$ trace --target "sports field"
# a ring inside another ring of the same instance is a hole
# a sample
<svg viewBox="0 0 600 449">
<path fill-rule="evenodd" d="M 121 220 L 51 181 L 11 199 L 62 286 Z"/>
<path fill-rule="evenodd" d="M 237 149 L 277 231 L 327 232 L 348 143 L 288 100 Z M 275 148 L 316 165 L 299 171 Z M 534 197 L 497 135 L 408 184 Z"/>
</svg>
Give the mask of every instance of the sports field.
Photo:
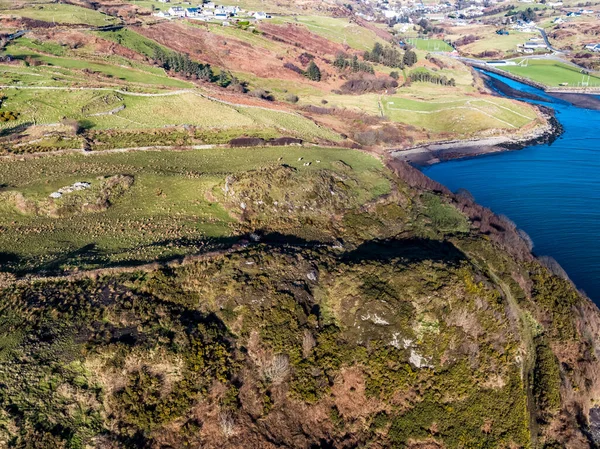
<svg viewBox="0 0 600 449">
<path fill-rule="evenodd" d="M 579 68 L 562 63 L 554 60 L 536 59 L 529 59 L 525 64 L 523 59 L 514 61 L 522 65 L 510 66 L 503 66 L 502 69 L 509 72 L 532 80 L 546 85 L 556 87 L 566 82 L 568 86 L 575 87 L 584 85 L 591 86 L 600 86 L 600 77 L 584 75 Z"/>
<path fill-rule="evenodd" d="M 451 52 L 455 50 L 448 44 L 444 41 L 440 39 L 434 39 L 412 38 L 406 38 L 405 41 L 406 43 L 415 47 L 419 50 L 435 52 Z"/>
</svg>

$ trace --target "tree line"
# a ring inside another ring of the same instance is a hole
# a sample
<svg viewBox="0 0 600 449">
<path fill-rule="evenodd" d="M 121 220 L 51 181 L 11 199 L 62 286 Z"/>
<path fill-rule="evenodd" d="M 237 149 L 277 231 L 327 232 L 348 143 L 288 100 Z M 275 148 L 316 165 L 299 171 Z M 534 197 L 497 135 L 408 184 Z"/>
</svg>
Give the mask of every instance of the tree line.
<svg viewBox="0 0 600 449">
<path fill-rule="evenodd" d="M 456 82 L 454 78 L 449 78 L 444 75 L 439 75 L 426 71 L 419 70 L 415 70 L 410 73 L 408 77 L 411 82 L 428 82 L 439 85 L 448 86 L 456 86 Z"/>
<path fill-rule="evenodd" d="M 374 67 L 370 64 L 366 62 L 359 61 L 357 55 L 355 55 L 351 58 L 347 55 L 343 53 L 338 53 L 335 60 L 333 64 L 337 69 L 343 70 L 350 69 L 354 73 L 361 72 L 374 74 Z"/>
<path fill-rule="evenodd" d="M 173 71 L 181 74 L 187 77 L 216 83 L 223 87 L 227 87 L 233 80 L 223 71 L 216 77 L 210 64 L 199 63 L 190 59 L 189 55 L 167 50 L 157 45 L 153 49 L 153 60 L 161 67 L 168 71 Z"/>
</svg>

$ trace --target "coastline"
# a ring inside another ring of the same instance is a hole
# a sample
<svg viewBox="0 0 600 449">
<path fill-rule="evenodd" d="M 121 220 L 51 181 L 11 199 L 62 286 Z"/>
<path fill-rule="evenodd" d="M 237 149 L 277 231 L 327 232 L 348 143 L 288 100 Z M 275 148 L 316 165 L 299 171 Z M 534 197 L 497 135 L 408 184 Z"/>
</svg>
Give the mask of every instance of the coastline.
<svg viewBox="0 0 600 449">
<path fill-rule="evenodd" d="M 529 146 L 551 143 L 563 133 L 563 128 L 556 118 L 552 109 L 542 106 L 538 106 L 546 122 L 527 134 L 519 137 L 503 136 L 495 136 L 462 140 L 442 141 L 400 150 L 393 150 L 387 151 L 390 157 L 399 161 L 404 161 L 416 166 L 426 166 L 457 159 L 467 158 L 507 151 L 519 150 Z"/>
</svg>

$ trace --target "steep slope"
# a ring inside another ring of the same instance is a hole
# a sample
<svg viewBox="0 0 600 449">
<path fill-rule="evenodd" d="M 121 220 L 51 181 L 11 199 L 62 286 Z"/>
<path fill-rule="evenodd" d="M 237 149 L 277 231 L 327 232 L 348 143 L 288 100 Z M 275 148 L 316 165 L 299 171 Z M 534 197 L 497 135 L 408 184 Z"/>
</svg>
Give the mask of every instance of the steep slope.
<svg viewBox="0 0 600 449">
<path fill-rule="evenodd" d="M 335 166 L 308 172 L 283 165 L 223 177 L 217 201 L 237 220 L 233 226 L 240 239 L 229 248 L 168 264 L 80 274 L 59 278 L 15 280 L 6 275 L 0 306 L 0 430 L 6 447 L 178 448 L 182 447 L 311 448 L 442 448 L 593 447 L 594 416 L 599 384 L 596 353 L 600 312 L 565 280 L 552 274 L 532 256 L 526 243 L 511 223 L 474 204 L 467 196 L 455 196 L 407 165 L 390 162 L 391 168 L 360 173 L 341 161 Z M 370 192 L 356 182 L 370 177 Z"/>
</svg>

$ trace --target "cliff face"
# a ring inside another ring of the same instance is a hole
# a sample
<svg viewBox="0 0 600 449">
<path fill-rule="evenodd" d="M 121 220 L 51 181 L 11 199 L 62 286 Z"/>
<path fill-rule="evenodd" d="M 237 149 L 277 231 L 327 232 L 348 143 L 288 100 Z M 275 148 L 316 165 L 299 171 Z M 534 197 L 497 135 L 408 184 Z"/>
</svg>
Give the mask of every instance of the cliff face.
<svg viewBox="0 0 600 449">
<path fill-rule="evenodd" d="M 138 447 L 312 448 L 397 447 L 424 448 L 578 448 L 593 447 L 599 428 L 600 365 L 597 358 L 600 324 L 600 311 L 567 281 L 553 274 L 531 255 L 527 242 L 511 223 L 474 204 L 467 194 L 456 196 L 405 164 L 391 164 L 389 170 L 361 172 L 341 162 L 333 169 L 302 173 L 283 165 L 224 179 L 220 202 L 236 220 L 238 234 L 247 236 L 228 250 L 175 264 L 54 279 L 15 282 L 5 287 L 0 304 L 0 434 L 5 447 L 131 448 Z M 366 192 L 359 179 L 372 186 Z"/>
</svg>

